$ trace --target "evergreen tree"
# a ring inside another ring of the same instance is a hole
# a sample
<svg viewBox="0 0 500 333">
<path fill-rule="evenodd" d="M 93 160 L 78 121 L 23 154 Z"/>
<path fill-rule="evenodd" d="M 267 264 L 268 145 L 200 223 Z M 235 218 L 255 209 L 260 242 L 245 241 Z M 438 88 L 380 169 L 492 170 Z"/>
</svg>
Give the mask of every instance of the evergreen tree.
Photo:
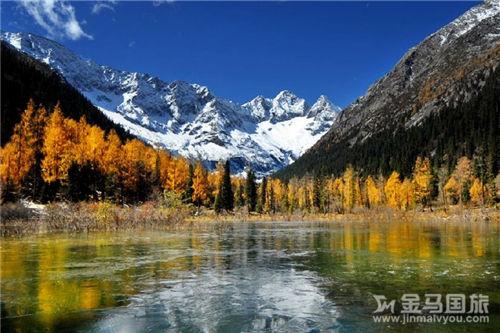
<svg viewBox="0 0 500 333">
<path fill-rule="evenodd" d="M 247 170 L 247 176 L 245 186 L 245 196 L 246 204 L 248 208 L 249 212 L 253 212 L 256 210 L 257 200 L 257 188 L 255 180 L 255 175 L 252 169 L 249 167 Z"/>
<path fill-rule="evenodd" d="M 268 178 L 264 177 L 259 187 L 259 198 L 257 204 L 257 210 L 259 213 L 263 213 L 265 205 L 266 199 L 267 183 L 267 179 Z"/>
<path fill-rule="evenodd" d="M 218 213 L 222 211 L 223 209 L 227 211 L 232 211 L 234 207 L 234 197 L 232 189 L 230 173 L 230 161 L 225 161 L 224 165 L 222 178 L 220 180 L 219 189 L 215 201 L 214 206 L 214 210 Z"/>
<path fill-rule="evenodd" d="M 235 201 L 235 206 L 238 207 L 242 207 L 245 205 L 244 194 L 244 187 L 243 183 L 241 179 L 239 179 L 236 181 L 235 188 L 235 195 L 234 193 Z"/>
<path fill-rule="evenodd" d="M 221 197 L 220 192 L 216 195 L 214 202 L 214 212 L 218 214 L 222 212 L 223 208 L 222 199 Z"/>
<path fill-rule="evenodd" d="M 68 200 L 75 202 L 90 200 L 91 199 L 98 200 L 99 198 L 97 194 L 98 190 L 103 185 L 104 177 L 90 162 L 80 165 L 74 162 L 68 170 L 68 179 L 66 189 L 66 196 Z"/>
</svg>

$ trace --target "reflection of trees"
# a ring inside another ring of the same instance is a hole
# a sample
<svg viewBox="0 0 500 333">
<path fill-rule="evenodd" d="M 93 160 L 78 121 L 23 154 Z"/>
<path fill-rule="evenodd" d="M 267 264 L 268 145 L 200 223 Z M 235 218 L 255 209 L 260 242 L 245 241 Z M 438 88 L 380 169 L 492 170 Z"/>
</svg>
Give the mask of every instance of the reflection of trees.
<svg viewBox="0 0 500 333">
<path fill-rule="evenodd" d="M 370 299 L 369 294 L 375 292 L 397 297 L 403 292 L 475 292 L 482 291 L 490 295 L 490 300 L 499 302 L 499 293 L 494 287 L 495 268 L 486 266 L 498 258 L 499 251 L 498 226 L 483 223 L 469 224 L 395 223 L 369 223 L 286 224 L 242 224 L 219 230 L 193 230 L 170 235 L 126 240 L 126 236 L 95 235 L 84 238 L 48 237 L 26 240 L 9 240 L 2 243 L 2 267 L 1 271 L 3 316 L 35 315 L 9 319 L 6 324 L 21 331 L 55 330 L 67 320 L 70 313 L 79 320 L 90 320 L 99 314 L 94 310 L 124 305 L 130 296 L 138 294 L 146 288 L 165 289 L 163 282 L 183 278 L 185 272 L 203 276 L 209 271 L 214 274 L 214 284 L 218 275 L 227 276 L 232 269 L 244 269 L 250 274 L 261 269 L 289 269 L 292 263 L 295 269 L 309 270 L 327 278 L 330 295 L 337 303 L 341 298 L 350 303 L 354 299 Z M 483 274 L 489 268 L 494 274 Z"/>
<path fill-rule="evenodd" d="M 390 223 L 349 223 L 325 225 L 328 231 L 316 235 L 315 247 L 318 249 L 312 257 L 304 260 L 308 266 L 313 268 L 323 276 L 328 277 L 331 282 L 329 286 L 331 297 L 352 299 L 357 295 L 363 295 L 362 299 L 370 300 L 370 294 L 377 293 L 399 297 L 405 292 L 450 292 L 477 292 L 478 288 L 494 298 L 500 299 L 499 291 L 492 287 L 495 283 L 493 275 L 483 274 L 489 269 L 488 265 L 498 257 L 498 227 L 483 223 L 473 224 L 447 224 L 398 222 Z"/>
<path fill-rule="evenodd" d="M 4 316 L 12 317 L 2 323 L 15 330 L 26 331 L 54 331 L 75 315 L 79 318 L 88 320 L 97 315 L 93 310 L 121 305 L 126 297 L 137 294 L 140 289 L 140 277 L 145 276 L 167 277 L 170 270 L 188 270 L 200 263 L 188 264 L 186 256 L 164 257 L 158 248 L 186 248 L 184 241 L 172 238 L 165 240 L 159 244 L 115 244 L 104 235 L 97 238 L 81 239 L 76 238 L 54 239 L 42 239 L 30 241 L 14 240 L 3 242 L 2 255 L 2 268 L 1 273 Z"/>
</svg>

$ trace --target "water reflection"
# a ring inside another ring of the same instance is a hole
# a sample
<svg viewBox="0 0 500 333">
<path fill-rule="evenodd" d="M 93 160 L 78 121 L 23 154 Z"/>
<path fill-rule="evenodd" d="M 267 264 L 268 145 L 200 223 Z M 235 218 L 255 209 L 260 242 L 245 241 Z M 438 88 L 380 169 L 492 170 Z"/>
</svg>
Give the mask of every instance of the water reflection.
<svg viewBox="0 0 500 333">
<path fill-rule="evenodd" d="M 480 324 L 474 329 L 487 331 L 499 326 L 497 309 L 500 302 L 499 229 L 497 224 L 367 223 L 293 223 L 287 222 L 222 225 L 207 224 L 195 229 L 174 232 L 68 236 L 60 235 L 3 240 L 1 249 L 2 331 L 127 331 L 132 332 L 155 331 L 215 332 L 262 331 L 335 331 L 384 330 L 443 331 L 443 327 L 424 326 L 396 327 L 374 326 L 369 313 L 374 310 L 373 293 L 396 298 L 405 292 L 468 293 L 480 292 L 490 296 L 491 325 Z M 444 329 L 451 331 L 459 327 L 450 325 Z"/>
</svg>

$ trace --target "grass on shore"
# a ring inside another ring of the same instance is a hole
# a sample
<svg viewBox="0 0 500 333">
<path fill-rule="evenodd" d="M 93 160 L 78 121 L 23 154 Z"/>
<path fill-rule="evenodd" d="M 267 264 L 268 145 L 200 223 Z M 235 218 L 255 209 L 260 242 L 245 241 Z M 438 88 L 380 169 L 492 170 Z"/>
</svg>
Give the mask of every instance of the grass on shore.
<svg viewBox="0 0 500 333">
<path fill-rule="evenodd" d="M 244 209 L 238 209 L 231 213 L 223 214 L 215 214 L 213 210 L 205 209 L 198 209 L 192 206 L 182 206 L 166 207 L 157 202 L 149 202 L 136 206 L 120 206 L 105 202 L 82 203 L 69 203 L 63 202 L 44 205 L 37 205 L 26 202 L 3 204 L 0 209 L 1 215 L 0 236 L 9 236 L 44 233 L 73 232 L 113 231 L 124 230 L 152 230 L 169 229 L 189 226 L 190 227 L 202 222 L 229 222 L 278 221 L 361 222 L 371 221 L 388 222 L 398 221 L 410 222 L 500 222 L 500 210 L 495 208 L 466 208 L 458 206 L 452 206 L 445 209 L 397 211 L 386 207 L 381 207 L 373 209 L 356 209 L 347 214 L 329 213 L 325 214 L 296 212 L 288 214 L 265 214 L 249 213 Z"/>
<path fill-rule="evenodd" d="M 175 226 L 185 221 L 190 212 L 189 208 L 169 208 L 150 202 L 137 206 L 120 206 L 105 202 L 88 203 L 84 202 L 78 203 L 68 203 L 63 202 L 47 204 L 38 209 L 30 207 L 24 203 L 12 203 L 1 206 L 1 220 L 0 235 L 4 236 L 43 233 L 109 231 L 139 229 L 152 230 Z"/>
</svg>

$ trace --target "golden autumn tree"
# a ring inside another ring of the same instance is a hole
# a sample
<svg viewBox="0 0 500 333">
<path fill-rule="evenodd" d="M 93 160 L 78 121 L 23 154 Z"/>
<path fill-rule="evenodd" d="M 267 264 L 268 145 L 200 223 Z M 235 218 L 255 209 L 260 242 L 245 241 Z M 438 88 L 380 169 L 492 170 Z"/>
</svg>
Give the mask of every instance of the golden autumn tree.
<svg viewBox="0 0 500 333">
<path fill-rule="evenodd" d="M 485 187 L 479 178 L 474 178 L 472 185 L 469 191 L 471 200 L 474 205 L 483 205 L 484 203 L 484 199 Z"/>
<path fill-rule="evenodd" d="M 223 175 L 224 173 L 224 165 L 222 162 L 218 162 L 215 170 L 209 174 L 208 178 L 210 187 L 211 194 L 212 198 L 216 198 L 218 194 L 219 190 L 219 185 L 221 184 Z"/>
<path fill-rule="evenodd" d="M 234 189 L 234 203 L 235 207 L 243 207 L 245 204 L 245 179 L 240 177 L 233 177 L 231 178 L 232 182 L 232 185 Z"/>
<path fill-rule="evenodd" d="M 309 177 L 305 177 L 301 179 L 300 178 L 296 191 L 297 207 L 302 211 L 306 212 L 310 211 L 311 205 L 312 182 L 311 178 Z"/>
<path fill-rule="evenodd" d="M 412 208 L 415 202 L 414 195 L 414 184 L 411 180 L 407 179 L 406 179 L 401 183 L 399 193 L 399 204 L 401 208 L 406 210 Z"/>
<path fill-rule="evenodd" d="M 273 181 L 270 177 L 270 179 L 268 179 L 265 199 L 264 208 L 264 212 L 269 214 L 270 213 L 275 213 L 276 206 L 275 203 L 275 195 L 274 190 Z"/>
<path fill-rule="evenodd" d="M 458 202 L 463 203 L 469 201 L 469 190 L 473 180 L 473 174 L 472 163 L 468 157 L 464 156 L 459 159 L 455 168 L 452 174 L 448 180 L 444 187 L 445 196 L 451 200 L 454 203 Z"/>
<path fill-rule="evenodd" d="M 287 188 L 287 199 L 289 212 L 292 213 L 298 208 L 298 193 L 299 183 L 297 178 L 293 177 L 289 182 Z"/>
<path fill-rule="evenodd" d="M 401 184 L 399 172 L 393 171 L 386 183 L 384 187 L 384 191 L 388 205 L 393 208 L 400 208 L 400 202 L 401 202 L 400 198 Z"/>
<path fill-rule="evenodd" d="M 355 205 L 357 200 L 356 175 L 354 170 L 351 166 L 347 167 L 342 176 L 342 192 L 343 208 L 349 212 Z"/>
<path fill-rule="evenodd" d="M 370 207 L 375 207 L 381 204 L 382 201 L 381 194 L 377 185 L 371 175 L 369 175 L 365 181 L 365 186 L 367 195 L 367 199 Z"/>
<path fill-rule="evenodd" d="M 460 187 L 460 194 L 459 199 L 461 203 L 469 202 L 469 189 L 472 183 L 473 179 L 473 169 L 471 160 L 465 156 L 459 159 L 452 175 L 457 181 Z"/>
<path fill-rule="evenodd" d="M 121 164 L 123 180 L 125 188 L 131 191 L 136 191 L 140 182 L 141 178 L 141 172 L 144 172 L 146 170 L 141 170 L 141 166 L 144 167 L 143 163 L 143 159 L 146 147 L 142 142 L 136 139 L 132 139 L 127 141 L 123 146 L 122 165 Z"/>
<path fill-rule="evenodd" d="M 166 189 L 174 192 L 180 195 L 185 188 L 185 187 L 189 174 L 189 165 L 186 159 L 181 157 L 177 157 L 172 159 L 167 177 Z"/>
<path fill-rule="evenodd" d="M 88 131 L 87 137 L 80 142 L 84 142 L 87 148 L 86 157 L 87 161 L 91 162 L 94 166 L 100 168 L 104 163 L 104 156 L 107 150 L 105 136 L 105 134 L 103 130 L 96 126 L 91 126 Z"/>
<path fill-rule="evenodd" d="M 432 173 L 431 166 L 429 158 L 422 159 L 419 155 L 416 160 L 413 172 L 413 191 L 415 202 L 426 206 L 430 203 L 432 188 L 432 182 L 433 178 Z"/>
<path fill-rule="evenodd" d="M 460 196 L 461 188 L 459 183 L 456 178 L 456 177 L 451 176 L 449 179 L 446 183 L 444 187 L 444 193 L 447 199 L 453 203 L 455 203 L 459 201 L 460 200 Z"/>
<path fill-rule="evenodd" d="M 159 178 L 160 184 L 162 184 L 163 189 L 166 189 L 167 184 L 168 180 L 168 173 L 169 175 L 172 159 L 169 153 L 164 150 L 160 150 L 158 153 L 159 171 Z"/>
<path fill-rule="evenodd" d="M 286 185 L 281 182 L 280 179 L 271 179 L 271 182 L 275 199 L 274 206 L 277 211 L 284 211 L 288 208 L 287 207 Z"/>
<path fill-rule="evenodd" d="M 207 205 L 209 201 L 209 185 L 208 181 L 207 172 L 203 167 L 201 163 L 197 162 L 194 170 L 193 181 L 193 186 L 192 201 L 199 206 L 203 204 L 203 205 Z"/>
<path fill-rule="evenodd" d="M 75 128 L 76 138 L 77 139 L 73 148 L 73 159 L 77 164 L 82 165 L 87 162 L 87 152 L 86 141 L 89 132 L 90 126 L 87 122 L 85 116 L 82 116 L 78 122 Z"/>
<path fill-rule="evenodd" d="M 159 170 L 161 166 L 160 161 L 160 151 L 162 151 L 163 150 L 158 150 L 150 146 L 144 145 L 142 157 L 141 155 L 141 162 L 143 163 L 144 167 L 153 177 L 158 177 L 159 179 L 160 174 L 160 170 Z"/>
<path fill-rule="evenodd" d="M 359 207 L 363 206 L 363 196 L 361 188 L 360 180 L 357 174 L 354 179 L 354 205 L 355 207 Z"/>
<path fill-rule="evenodd" d="M 108 175 L 114 175 L 118 177 L 122 169 L 121 167 L 123 160 L 123 155 L 122 144 L 120 139 L 114 130 L 111 130 L 108 134 L 106 140 L 104 151 L 100 165 L 101 169 Z"/>
<path fill-rule="evenodd" d="M 0 175 L 2 182 L 10 181 L 18 188 L 24 179 L 30 172 L 37 161 L 39 155 L 43 144 L 43 131 L 47 118 L 45 108 L 40 108 L 36 109 L 31 99 L 22 115 L 19 123 L 15 125 L 13 133 L 10 140 L 1 151 Z"/>
<path fill-rule="evenodd" d="M 77 122 L 75 131 L 77 139 L 73 148 L 74 160 L 78 165 L 83 165 L 87 164 L 91 165 L 93 169 L 105 172 L 105 162 L 107 150 L 107 145 L 105 133 L 102 129 L 97 126 L 93 126 L 89 125 L 84 116 Z M 117 160 L 111 163 L 119 163 Z"/>
<path fill-rule="evenodd" d="M 58 104 L 56 105 L 48 120 L 44 134 L 44 142 L 42 150 L 44 157 L 42 161 L 42 171 L 43 179 L 48 183 L 59 181 L 63 182 L 67 180 L 68 174 L 68 170 L 74 160 L 74 153 L 73 149 L 76 141 L 76 130 L 77 126 L 76 122 L 70 119 L 65 119 Z"/>
</svg>

